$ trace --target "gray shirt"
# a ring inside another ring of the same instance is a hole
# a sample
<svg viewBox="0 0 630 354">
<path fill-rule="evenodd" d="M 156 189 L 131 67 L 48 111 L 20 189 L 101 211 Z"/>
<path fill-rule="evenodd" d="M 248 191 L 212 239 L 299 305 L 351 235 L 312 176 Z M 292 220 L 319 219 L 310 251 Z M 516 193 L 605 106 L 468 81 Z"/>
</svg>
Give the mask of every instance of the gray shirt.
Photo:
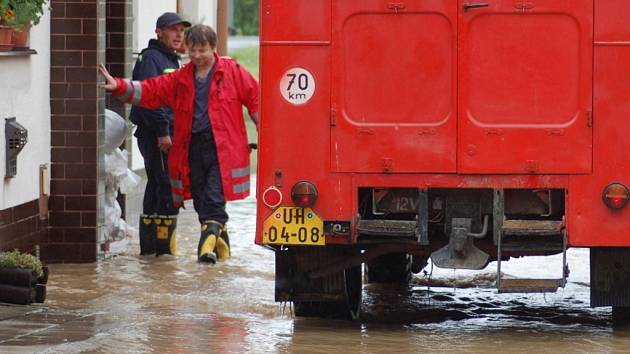
<svg viewBox="0 0 630 354">
<path fill-rule="evenodd" d="M 201 133 L 212 133 L 209 111 L 208 110 L 208 102 L 210 90 L 211 80 L 214 70 L 214 65 L 205 79 L 200 79 L 195 76 L 195 88 L 194 111 L 192 129 L 192 134 Z"/>
</svg>

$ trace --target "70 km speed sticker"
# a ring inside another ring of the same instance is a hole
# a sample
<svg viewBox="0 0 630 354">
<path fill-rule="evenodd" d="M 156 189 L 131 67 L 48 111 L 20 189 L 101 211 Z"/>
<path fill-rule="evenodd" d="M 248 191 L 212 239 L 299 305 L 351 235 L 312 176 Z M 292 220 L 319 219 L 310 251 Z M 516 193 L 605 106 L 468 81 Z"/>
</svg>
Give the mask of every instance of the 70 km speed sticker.
<svg viewBox="0 0 630 354">
<path fill-rule="evenodd" d="M 315 93 L 315 80 L 310 72 L 304 68 L 296 67 L 290 69 L 285 73 L 280 81 L 280 90 L 281 94 L 287 102 L 296 105 L 300 105 L 309 101 Z"/>
</svg>

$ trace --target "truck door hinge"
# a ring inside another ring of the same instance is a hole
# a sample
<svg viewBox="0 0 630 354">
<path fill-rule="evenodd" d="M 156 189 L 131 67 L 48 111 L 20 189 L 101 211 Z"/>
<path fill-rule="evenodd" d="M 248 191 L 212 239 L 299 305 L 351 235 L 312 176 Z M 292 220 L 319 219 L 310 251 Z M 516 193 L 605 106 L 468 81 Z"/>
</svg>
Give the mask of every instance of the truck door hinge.
<svg viewBox="0 0 630 354">
<path fill-rule="evenodd" d="M 396 14 L 400 12 L 398 11 L 402 11 L 405 10 L 406 7 L 404 3 L 389 3 L 387 6 L 388 9 L 394 11 Z"/>
<path fill-rule="evenodd" d="M 593 113 L 590 109 L 588 112 L 587 110 L 587 126 L 589 127 L 593 127 Z"/>
<path fill-rule="evenodd" d="M 330 115 L 330 125 L 331 127 L 335 127 L 337 125 L 336 116 L 336 110 L 335 108 L 331 108 Z"/>
</svg>

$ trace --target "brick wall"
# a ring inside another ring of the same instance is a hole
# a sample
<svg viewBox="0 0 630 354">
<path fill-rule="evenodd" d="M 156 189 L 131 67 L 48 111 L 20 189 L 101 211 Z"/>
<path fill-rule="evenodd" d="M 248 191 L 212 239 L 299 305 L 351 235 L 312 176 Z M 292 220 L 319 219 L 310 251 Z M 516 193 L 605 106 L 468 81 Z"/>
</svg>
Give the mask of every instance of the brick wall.
<svg viewBox="0 0 630 354">
<path fill-rule="evenodd" d="M 132 0 L 106 0 L 106 59 L 108 71 L 115 77 L 131 77 L 133 67 L 132 48 L 132 34 L 130 30 L 133 24 L 133 5 Z M 116 112 L 126 118 L 128 115 L 130 107 L 115 99 L 114 100 L 109 95 L 106 99 L 106 107 Z"/>
<path fill-rule="evenodd" d="M 131 77 L 133 68 L 132 45 L 133 11 L 133 0 L 106 0 L 106 65 L 109 72 L 116 77 Z M 126 119 L 129 115 L 130 110 L 130 106 L 108 95 L 106 98 L 106 107 L 116 112 Z M 118 198 L 118 202 L 121 208 L 123 219 L 126 213 L 126 199 L 123 194 L 119 194 Z M 130 133 L 121 147 L 130 150 L 132 142 Z M 104 245 L 103 249 L 107 250 L 108 246 Z"/>
<path fill-rule="evenodd" d="M 38 200 L 34 200 L 15 207 L 0 211 L 0 251 L 7 251 L 17 249 L 23 252 L 28 252 L 34 254 L 36 246 L 46 239 L 48 230 L 48 220 L 40 220 L 39 215 L 39 211 Z"/>
<path fill-rule="evenodd" d="M 105 62 L 105 0 L 51 0 L 51 7 L 51 146 L 51 197 L 49 202 L 50 214 L 50 229 L 42 251 L 42 258 L 50 262 L 89 262 L 97 259 L 98 236 L 103 224 L 104 179 L 103 157 L 104 119 L 104 92 L 97 87 L 101 80 L 98 75 L 97 64 Z"/>
</svg>

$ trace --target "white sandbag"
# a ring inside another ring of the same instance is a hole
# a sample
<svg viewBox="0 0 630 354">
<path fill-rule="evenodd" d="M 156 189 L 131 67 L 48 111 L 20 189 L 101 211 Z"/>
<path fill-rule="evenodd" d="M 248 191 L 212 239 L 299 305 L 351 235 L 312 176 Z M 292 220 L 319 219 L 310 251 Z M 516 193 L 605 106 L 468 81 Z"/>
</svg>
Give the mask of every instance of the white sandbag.
<svg viewBox="0 0 630 354">
<path fill-rule="evenodd" d="M 132 191 L 136 188 L 140 181 L 140 177 L 128 169 L 128 152 L 115 147 L 110 153 L 106 153 L 104 159 L 106 176 L 105 180 L 104 211 L 103 239 L 98 242 L 115 242 L 127 239 L 129 236 L 129 227 L 121 217 L 121 209 L 117 199 L 119 190 L 123 193 L 128 193 Z"/>
<path fill-rule="evenodd" d="M 105 135 L 104 152 L 107 154 L 112 152 L 122 144 L 126 138 L 128 134 L 128 125 L 126 120 L 115 112 L 107 109 L 105 111 Z"/>
</svg>

